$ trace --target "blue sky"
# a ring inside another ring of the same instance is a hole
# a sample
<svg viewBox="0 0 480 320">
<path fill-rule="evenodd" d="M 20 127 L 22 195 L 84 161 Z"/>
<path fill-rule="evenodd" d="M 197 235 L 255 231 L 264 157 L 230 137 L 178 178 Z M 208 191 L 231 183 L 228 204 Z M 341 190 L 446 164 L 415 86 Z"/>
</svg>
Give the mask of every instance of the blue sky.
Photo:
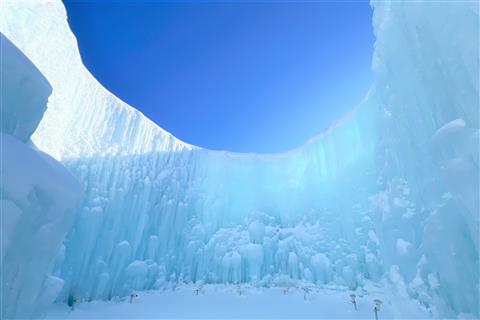
<svg viewBox="0 0 480 320">
<path fill-rule="evenodd" d="M 65 1 L 69 23 L 76 36 L 84 64 L 104 86 L 120 98 L 141 111 L 163 128 L 182 140 L 203 147 L 220 150 L 267 153 L 284 151 L 297 147 L 329 126 L 331 122 L 349 110 L 364 97 L 372 82 L 371 63 L 374 40 L 371 24 L 372 11 L 367 1 L 347 2 L 178 2 Z"/>
</svg>

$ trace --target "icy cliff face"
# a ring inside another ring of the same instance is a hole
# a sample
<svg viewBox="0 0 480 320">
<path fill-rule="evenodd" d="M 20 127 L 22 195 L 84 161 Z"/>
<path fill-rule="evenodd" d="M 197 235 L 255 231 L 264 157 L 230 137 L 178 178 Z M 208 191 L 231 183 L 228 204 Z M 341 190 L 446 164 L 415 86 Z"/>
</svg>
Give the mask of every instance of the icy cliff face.
<svg viewBox="0 0 480 320">
<path fill-rule="evenodd" d="M 460 313 L 478 314 L 478 70 L 478 4 L 469 3 L 381 1 L 373 3 L 375 32 L 377 39 L 373 66 L 377 80 L 365 101 L 328 130 L 296 150 L 280 155 L 245 155 L 205 150 L 180 142 L 101 87 L 82 65 L 74 37 L 68 27 L 62 3 L 6 3 L 3 30 L 38 67 L 54 87 L 44 119 L 33 137 L 35 143 L 66 165 L 84 185 L 86 198 L 57 260 L 54 275 L 66 280 L 60 300 L 73 295 L 86 299 L 106 299 L 136 290 L 174 286 L 178 282 L 251 282 L 258 285 L 294 285 L 302 282 L 360 288 L 369 283 L 392 287 L 398 295 L 416 298 L 436 315 L 454 316 Z"/>
<path fill-rule="evenodd" d="M 52 2 L 41 1 L 27 5 L 20 2 L 12 1 L 2 4 L 5 12 L 5 21 L 2 25 L 2 32 L 10 38 L 40 70 L 54 88 L 44 117 L 32 138 L 39 148 L 46 151 L 57 159 L 86 157 L 94 155 L 127 155 L 142 154 L 153 151 L 173 151 L 191 147 L 176 140 L 137 111 L 124 103 L 110 93 L 97 82 L 82 64 L 75 38 L 68 26 L 66 12 L 60 0 Z"/>
<path fill-rule="evenodd" d="M 7 38 L 0 34 L 1 50 L 2 56 L 0 74 L 2 80 L 0 100 L 0 124 L 1 132 L 11 135 L 24 142 L 28 141 L 38 125 L 46 108 L 48 98 L 52 92 L 52 88 L 45 78 L 32 64 Z"/>
<path fill-rule="evenodd" d="M 51 275 L 54 260 L 65 236 L 73 221 L 76 205 L 82 194 L 81 186 L 63 166 L 43 152 L 37 150 L 29 141 L 30 135 L 36 128 L 45 109 L 48 97 L 52 90 L 48 82 L 29 60 L 10 41 L 1 35 L 1 105 L 0 148 L 0 197 L 1 219 L 0 263 L 1 267 L 0 319 L 40 317 L 46 306 L 53 302 L 62 288 L 64 281 Z"/>
<path fill-rule="evenodd" d="M 377 148 L 379 173 L 390 196 L 390 206 L 381 210 L 384 217 L 383 228 L 388 233 L 383 241 L 384 246 L 382 256 L 385 264 L 398 264 L 409 293 L 426 304 L 437 305 L 443 316 L 454 316 L 455 312 L 467 312 L 479 317 L 479 258 L 478 254 L 479 226 L 479 10 L 478 3 L 434 2 L 374 2 L 374 24 L 377 41 L 373 64 L 381 107 L 385 113 L 385 119 L 379 122 L 379 129 L 383 132 Z M 398 214 L 394 205 L 398 202 L 392 182 L 399 177 L 403 178 L 409 190 L 409 204 L 400 199 L 413 214 L 409 223 Z M 391 249 L 396 241 L 397 247 L 409 249 L 410 255 L 395 255 Z M 396 237 L 407 240 L 412 246 L 399 243 Z M 440 301 L 446 305 L 440 307 Z"/>
</svg>

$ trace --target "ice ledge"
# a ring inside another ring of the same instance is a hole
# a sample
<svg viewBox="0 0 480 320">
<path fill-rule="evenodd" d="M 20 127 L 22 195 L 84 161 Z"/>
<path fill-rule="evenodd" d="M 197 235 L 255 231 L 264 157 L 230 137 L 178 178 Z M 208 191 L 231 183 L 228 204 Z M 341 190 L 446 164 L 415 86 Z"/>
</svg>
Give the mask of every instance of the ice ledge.
<svg viewBox="0 0 480 320">
<path fill-rule="evenodd" d="M 48 98 L 52 92 L 52 88 L 47 80 L 40 72 L 19 49 L 14 46 L 7 37 L 0 33 L 1 68 L 0 69 L 1 86 L 0 103 L 0 132 L 6 133 L 14 136 L 24 142 L 28 141 L 40 122 L 46 109 Z"/>
</svg>

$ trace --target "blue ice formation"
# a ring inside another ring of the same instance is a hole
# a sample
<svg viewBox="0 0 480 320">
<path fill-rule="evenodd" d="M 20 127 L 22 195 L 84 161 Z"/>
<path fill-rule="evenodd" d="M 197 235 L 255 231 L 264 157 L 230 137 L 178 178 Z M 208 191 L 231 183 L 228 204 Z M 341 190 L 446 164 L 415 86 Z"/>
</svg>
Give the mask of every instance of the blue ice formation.
<svg viewBox="0 0 480 320">
<path fill-rule="evenodd" d="M 42 118 L 46 108 L 48 98 L 52 92 L 52 88 L 46 79 L 21 51 L 16 48 L 7 38 L 0 34 L 1 52 L 2 55 L 0 73 L 2 81 L 0 100 L 1 105 L 0 114 L 0 124 L 1 132 L 12 136 L 24 142 L 28 141 L 38 125 Z"/>
<path fill-rule="evenodd" d="M 375 81 L 365 100 L 327 130 L 296 149 L 283 154 L 261 155 L 210 151 L 181 142 L 103 88 L 83 66 L 74 36 L 69 29 L 65 10 L 61 2 L 5 3 L 2 31 L 32 60 L 54 88 L 46 112 L 32 139 L 38 147 L 65 165 L 83 185 L 86 195 L 54 264 L 53 275 L 65 282 L 57 301 L 65 301 L 73 295 L 85 300 L 104 299 L 126 295 L 132 291 L 172 287 L 180 282 L 237 283 L 247 282 L 260 286 L 293 286 L 305 283 L 356 290 L 372 283 L 389 288 L 399 296 L 416 299 L 436 317 L 479 316 L 479 255 L 478 251 L 479 217 L 479 18 L 478 3 L 441 1 L 386 1 L 372 1 L 376 45 L 372 63 Z"/>
<path fill-rule="evenodd" d="M 1 213 L 0 270 L 1 274 L 0 301 L 0 319 L 39 317 L 44 311 L 45 305 L 51 304 L 57 297 L 63 286 L 63 280 L 52 275 L 52 264 L 73 221 L 77 204 L 83 195 L 80 183 L 58 162 L 46 154 L 36 149 L 29 139 L 42 118 L 52 88 L 46 79 L 18 48 L 0 33 L 1 120 L 0 131 L 0 205 Z"/>
</svg>

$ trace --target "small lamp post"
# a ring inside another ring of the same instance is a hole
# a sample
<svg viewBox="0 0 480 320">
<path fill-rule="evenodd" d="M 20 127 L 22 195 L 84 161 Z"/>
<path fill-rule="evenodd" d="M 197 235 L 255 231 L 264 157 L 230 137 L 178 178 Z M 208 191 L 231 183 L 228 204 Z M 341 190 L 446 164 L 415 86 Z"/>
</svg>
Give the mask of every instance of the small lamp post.
<svg viewBox="0 0 480 320">
<path fill-rule="evenodd" d="M 79 299 L 75 296 L 74 295 L 71 299 L 71 303 L 70 312 L 71 312 L 75 309 L 75 305 L 79 302 Z"/>
<path fill-rule="evenodd" d="M 355 310 L 357 311 L 356 296 L 356 295 L 352 293 L 351 295 L 350 293 L 351 302 L 354 306 Z"/>
<path fill-rule="evenodd" d="M 199 295 L 201 292 L 203 295 L 203 282 L 200 282 L 197 286 L 196 291 L 195 289 L 196 295 Z"/>
<path fill-rule="evenodd" d="M 382 302 L 382 301 L 378 299 L 374 299 L 374 307 L 375 319 L 378 320 L 378 312 L 380 309 Z"/>
<path fill-rule="evenodd" d="M 304 292 L 304 300 L 307 300 L 307 296 L 310 291 L 310 288 L 306 287 L 303 287 L 302 289 Z"/>
<path fill-rule="evenodd" d="M 131 293 L 130 298 L 130 304 L 132 304 L 134 299 L 138 297 L 138 294 L 134 293 Z"/>
</svg>

